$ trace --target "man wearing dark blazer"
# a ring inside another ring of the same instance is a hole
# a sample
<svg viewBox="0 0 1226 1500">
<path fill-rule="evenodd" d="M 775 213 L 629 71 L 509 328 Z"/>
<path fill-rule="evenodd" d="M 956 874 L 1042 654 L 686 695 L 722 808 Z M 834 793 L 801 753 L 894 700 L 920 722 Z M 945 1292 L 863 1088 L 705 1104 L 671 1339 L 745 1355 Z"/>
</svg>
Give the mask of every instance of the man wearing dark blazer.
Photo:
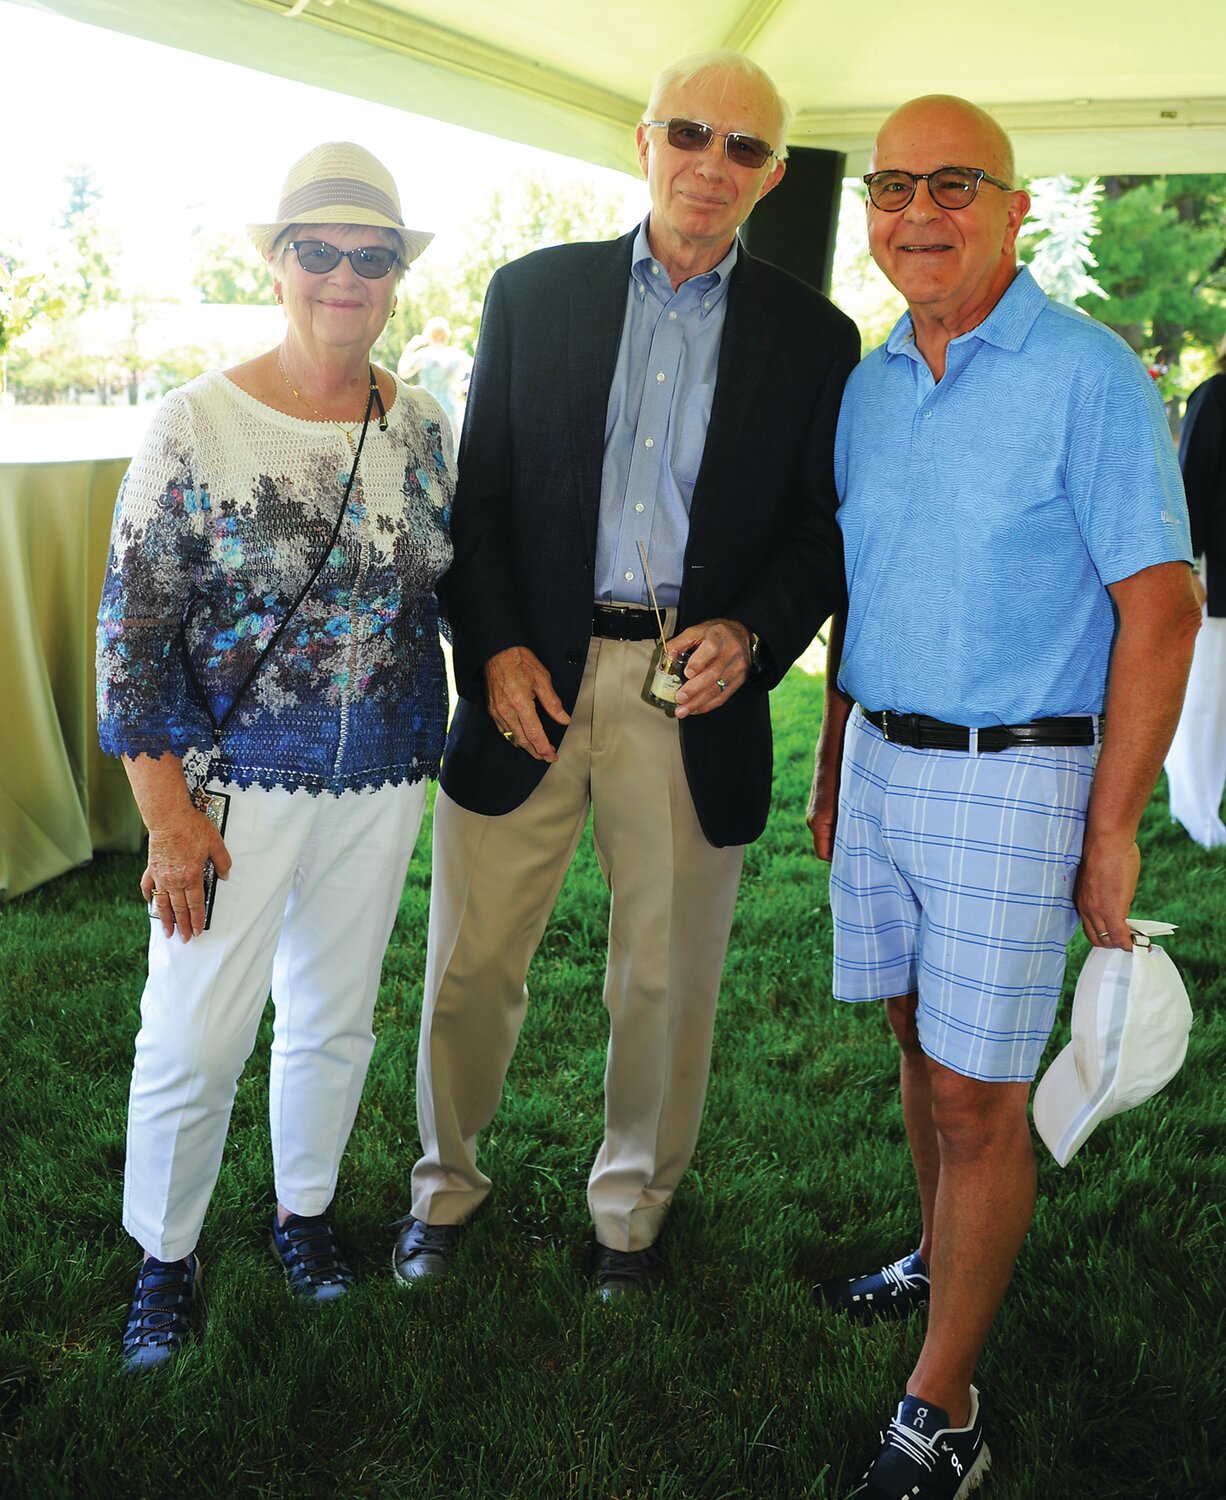
<svg viewBox="0 0 1226 1500">
<path fill-rule="evenodd" d="M 655 1244 L 667 1207 L 694 1150 L 705 1095 L 718 990 L 745 846 L 762 832 L 769 808 L 772 757 L 768 693 L 842 598 L 831 452 L 841 389 L 860 352 L 855 326 L 818 293 L 744 251 L 735 235 L 756 202 L 783 178 L 788 111 L 768 77 L 738 53 L 692 58 L 661 73 L 636 138 L 652 204 L 646 223 L 618 241 L 544 249 L 498 271 L 487 294 L 464 428 L 452 529 L 457 558 L 445 584 L 460 699 L 447 744 L 435 817 L 433 888 L 418 1077 L 418 1115 L 424 1153 L 414 1168 L 412 1208 L 395 1248 L 396 1275 L 407 1282 L 446 1271 L 462 1224 L 491 1186 L 475 1162 L 476 1135 L 494 1115 L 526 1006 L 525 976 L 591 807 L 596 851 L 613 899 L 604 997 L 610 1018 L 604 1141 L 589 1178 L 597 1289 L 606 1298 L 642 1288 L 661 1274 Z M 646 699 L 659 637 L 657 603 L 672 657 L 690 652 L 673 714 Z"/>
</svg>

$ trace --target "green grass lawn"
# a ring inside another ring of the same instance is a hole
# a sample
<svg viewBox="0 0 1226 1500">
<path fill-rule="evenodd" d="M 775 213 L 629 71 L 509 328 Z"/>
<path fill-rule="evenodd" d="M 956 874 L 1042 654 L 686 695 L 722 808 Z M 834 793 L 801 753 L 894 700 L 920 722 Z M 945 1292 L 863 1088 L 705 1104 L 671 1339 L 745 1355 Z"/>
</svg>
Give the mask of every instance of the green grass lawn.
<svg viewBox="0 0 1226 1500">
<path fill-rule="evenodd" d="M 384 970 L 375 1057 L 333 1215 L 359 1270 L 360 1287 L 335 1307 L 294 1305 L 263 1240 L 272 1198 L 265 1110 L 268 1025 L 239 1089 L 227 1157 L 200 1244 L 206 1279 L 204 1335 L 159 1378 L 123 1378 L 118 1345 L 138 1253 L 119 1226 L 126 1093 L 149 924 L 135 892 L 142 860 L 107 857 L 0 910 L 0 1493 L 19 1497 L 404 1496 L 422 1500 L 693 1500 L 842 1496 L 874 1447 L 922 1341 L 922 1322 L 858 1329 L 809 1304 L 811 1280 L 867 1267 L 914 1247 L 917 1218 L 897 1097 L 895 1057 L 879 1007 L 839 1007 L 829 995 L 831 933 L 825 869 L 812 860 L 801 816 L 820 704 L 821 684 L 795 672 L 775 696 L 777 800 L 768 834 L 749 851 L 727 967 L 704 1134 L 666 1229 L 670 1290 L 632 1307 L 594 1304 L 583 1275 L 589 1233 L 583 1185 L 600 1137 L 605 1028 L 601 991 L 606 900 L 589 847 L 576 859 L 530 979 L 533 998 L 501 1114 L 482 1142 L 495 1193 L 465 1234 L 453 1278 L 406 1290 L 390 1278 L 391 1222 L 407 1209 L 407 1173 L 417 1150 L 413 1080 L 428 897 L 428 832 L 423 833 Z M 996 1500 L 1226 1496 L 1223 1430 L 1223 1064 L 1226 1060 L 1226 849 L 1205 854 L 1167 820 L 1163 785 L 1145 816 L 1138 914 L 1182 924 L 1169 944 L 1198 1012 L 1185 1069 L 1154 1102 L 1102 1126 L 1064 1172 L 1040 1148 L 1039 1211 L 978 1375 L 995 1463 L 984 1493 Z M 1067 1040 L 1070 984 L 1049 1057 Z"/>
</svg>

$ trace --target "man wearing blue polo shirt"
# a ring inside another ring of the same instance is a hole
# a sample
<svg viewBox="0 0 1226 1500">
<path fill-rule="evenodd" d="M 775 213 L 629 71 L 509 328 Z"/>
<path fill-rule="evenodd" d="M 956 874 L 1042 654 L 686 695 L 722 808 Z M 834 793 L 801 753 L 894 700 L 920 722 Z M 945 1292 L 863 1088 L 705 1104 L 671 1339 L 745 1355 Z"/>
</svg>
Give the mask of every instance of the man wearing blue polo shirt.
<svg viewBox="0 0 1226 1500">
<path fill-rule="evenodd" d="M 916 1251 L 870 1275 L 819 1285 L 818 1296 L 856 1316 L 904 1312 L 930 1300 L 927 1338 L 881 1446 L 855 1496 L 964 1497 L 989 1466 L 973 1373 L 1032 1215 L 1036 1180 L 1026 1102 L 1060 997 L 1066 945 L 1079 919 L 1093 945 L 1123 947 L 1140 864 L 1135 834 L 1176 722 L 1199 616 L 1191 581 L 1187 516 L 1175 455 L 1153 384 L 1131 351 L 1101 324 L 1049 301 L 1014 255 L 1029 198 L 1016 188 L 1011 148 L 997 124 L 967 101 L 931 95 L 901 106 L 880 130 L 867 179 L 872 257 L 908 301 L 908 314 L 850 377 L 837 430 L 836 471 L 849 593 L 846 625 L 833 633 L 828 696 L 808 817 L 818 857 L 830 860 L 837 998 L 884 1001 L 901 1050 L 902 1107 L 919 1188 L 923 1233 Z"/>
</svg>

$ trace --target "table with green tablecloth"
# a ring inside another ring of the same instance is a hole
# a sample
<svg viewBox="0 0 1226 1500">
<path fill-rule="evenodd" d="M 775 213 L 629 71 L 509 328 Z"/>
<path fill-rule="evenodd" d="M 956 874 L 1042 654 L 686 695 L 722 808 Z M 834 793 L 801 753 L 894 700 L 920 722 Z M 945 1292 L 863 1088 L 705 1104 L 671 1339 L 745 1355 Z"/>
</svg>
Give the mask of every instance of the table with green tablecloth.
<svg viewBox="0 0 1226 1500">
<path fill-rule="evenodd" d="M 91 858 L 98 851 L 135 851 L 141 846 L 142 826 L 120 762 L 102 754 L 96 738 L 94 656 L 95 624 L 115 499 L 128 462 L 125 458 L 65 463 L 0 463 L 0 897 L 15 896 Z"/>
</svg>

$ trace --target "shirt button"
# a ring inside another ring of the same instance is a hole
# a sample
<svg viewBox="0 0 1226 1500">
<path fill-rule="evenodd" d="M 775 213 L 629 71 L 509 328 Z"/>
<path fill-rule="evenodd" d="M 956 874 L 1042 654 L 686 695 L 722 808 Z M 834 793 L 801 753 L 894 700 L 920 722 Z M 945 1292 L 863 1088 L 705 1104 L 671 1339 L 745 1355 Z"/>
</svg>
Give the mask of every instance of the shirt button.
<svg viewBox="0 0 1226 1500">
<path fill-rule="evenodd" d="M 709 298 L 705 298 L 703 301 L 703 306 L 704 310 L 709 310 L 711 304 Z"/>
<path fill-rule="evenodd" d="M 924 412 L 924 420 L 932 420 L 933 413 L 929 410 Z"/>
<path fill-rule="evenodd" d="M 642 513 L 645 508 L 642 502 L 636 503 L 634 508 L 636 513 Z"/>
<path fill-rule="evenodd" d="M 658 372 L 656 376 L 657 383 L 662 383 L 666 380 L 666 376 L 664 372 Z"/>
<path fill-rule="evenodd" d="M 633 581 L 635 574 L 631 571 L 627 571 L 624 575 L 624 579 L 628 582 Z"/>
<path fill-rule="evenodd" d="M 654 448 L 654 439 L 649 437 L 645 441 L 644 446 L 648 449 Z"/>
<path fill-rule="evenodd" d="M 651 273 L 657 277 L 660 273 L 660 268 L 657 264 L 653 263 L 651 267 Z"/>
<path fill-rule="evenodd" d="M 677 317 L 677 313 L 674 311 L 670 311 L 668 314 L 669 320 L 675 321 Z"/>
</svg>

